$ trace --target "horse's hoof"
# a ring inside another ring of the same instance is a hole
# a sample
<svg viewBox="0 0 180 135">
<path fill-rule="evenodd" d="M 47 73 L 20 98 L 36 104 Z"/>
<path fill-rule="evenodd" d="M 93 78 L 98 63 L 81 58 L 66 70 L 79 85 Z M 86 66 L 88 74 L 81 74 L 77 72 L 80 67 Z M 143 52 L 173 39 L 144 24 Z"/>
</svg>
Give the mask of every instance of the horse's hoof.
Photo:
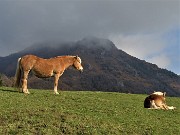
<svg viewBox="0 0 180 135">
<path fill-rule="evenodd" d="M 53 93 L 56 95 L 59 95 L 59 93 L 57 92 Z"/>
</svg>

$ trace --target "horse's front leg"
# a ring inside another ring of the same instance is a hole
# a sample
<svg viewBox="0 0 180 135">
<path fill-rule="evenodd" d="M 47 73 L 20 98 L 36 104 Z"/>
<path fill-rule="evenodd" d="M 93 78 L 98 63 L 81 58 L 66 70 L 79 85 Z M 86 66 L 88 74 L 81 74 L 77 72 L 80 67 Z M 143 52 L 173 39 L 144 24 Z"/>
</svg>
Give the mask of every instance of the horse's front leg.
<svg viewBox="0 0 180 135">
<path fill-rule="evenodd" d="M 59 94 L 57 91 L 58 83 L 58 79 L 59 81 L 60 74 L 55 74 L 54 78 L 55 76 L 54 83 L 54 94 Z"/>
<path fill-rule="evenodd" d="M 22 85 L 22 89 L 23 93 L 30 94 L 27 88 L 27 80 L 29 72 L 30 71 L 25 71 L 23 72 Z"/>
</svg>

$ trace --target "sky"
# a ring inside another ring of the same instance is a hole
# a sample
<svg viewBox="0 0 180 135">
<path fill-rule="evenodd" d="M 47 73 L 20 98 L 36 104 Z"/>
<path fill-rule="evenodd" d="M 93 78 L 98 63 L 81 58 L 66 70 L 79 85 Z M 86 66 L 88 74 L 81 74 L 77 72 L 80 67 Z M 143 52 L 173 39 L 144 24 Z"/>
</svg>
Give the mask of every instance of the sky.
<svg viewBox="0 0 180 135">
<path fill-rule="evenodd" d="M 167 69 L 177 74 L 180 74 L 180 0 L 55 0 L 0 0 L 0 56 L 5 56 L 22 50 L 36 43 L 47 41 L 78 41 L 85 37 L 91 36 L 110 39 L 120 49 L 135 57 L 157 65 L 161 68 Z"/>
</svg>

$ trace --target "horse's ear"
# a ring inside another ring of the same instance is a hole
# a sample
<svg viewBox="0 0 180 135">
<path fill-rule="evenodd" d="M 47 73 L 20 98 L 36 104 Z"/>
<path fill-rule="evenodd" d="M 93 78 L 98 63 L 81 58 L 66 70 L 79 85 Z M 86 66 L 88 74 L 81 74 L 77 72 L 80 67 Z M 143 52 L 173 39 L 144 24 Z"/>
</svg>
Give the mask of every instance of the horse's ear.
<svg viewBox="0 0 180 135">
<path fill-rule="evenodd" d="M 165 91 L 163 94 L 164 98 L 166 94 L 166 93 Z"/>
<path fill-rule="evenodd" d="M 74 56 L 74 59 L 77 60 L 77 56 Z"/>
<path fill-rule="evenodd" d="M 78 56 L 78 55 L 76 55 L 75 57 L 77 60 Z"/>
</svg>

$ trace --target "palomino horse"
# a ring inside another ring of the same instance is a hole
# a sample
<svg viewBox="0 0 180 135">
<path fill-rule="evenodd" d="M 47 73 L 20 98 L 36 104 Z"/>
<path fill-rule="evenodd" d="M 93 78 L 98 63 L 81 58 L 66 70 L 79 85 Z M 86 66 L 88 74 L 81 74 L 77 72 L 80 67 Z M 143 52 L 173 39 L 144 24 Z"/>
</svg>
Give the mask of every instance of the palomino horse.
<svg viewBox="0 0 180 135">
<path fill-rule="evenodd" d="M 27 80 L 29 72 L 32 71 L 37 77 L 42 78 L 47 78 L 53 76 L 54 76 L 54 92 L 55 94 L 59 94 L 57 91 L 58 82 L 59 78 L 68 67 L 73 66 L 78 70 L 82 72 L 83 70 L 83 68 L 81 64 L 81 60 L 80 57 L 76 56 L 58 56 L 53 58 L 47 59 L 40 58 L 36 56 L 32 55 L 26 55 L 18 59 L 17 67 L 16 71 L 15 80 L 15 87 L 19 88 L 21 80 L 22 80 L 22 91 L 25 93 L 29 94 L 29 92 L 27 88 Z"/>
<path fill-rule="evenodd" d="M 155 92 L 153 93 L 147 97 L 145 98 L 144 103 L 144 108 L 153 109 L 161 109 L 170 110 L 168 109 L 172 110 L 176 108 L 177 107 L 172 106 L 168 106 L 165 101 L 165 96 L 166 92 L 162 93 L 164 92 Z"/>
</svg>

